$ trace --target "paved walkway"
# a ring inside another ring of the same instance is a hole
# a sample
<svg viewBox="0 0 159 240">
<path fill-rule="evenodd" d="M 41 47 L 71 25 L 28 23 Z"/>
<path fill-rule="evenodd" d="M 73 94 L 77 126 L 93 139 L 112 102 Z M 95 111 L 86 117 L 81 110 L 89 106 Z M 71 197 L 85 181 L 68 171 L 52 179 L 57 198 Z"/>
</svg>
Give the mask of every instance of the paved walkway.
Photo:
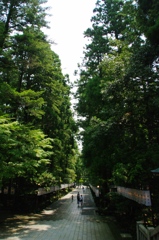
<svg viewBox="0 0 159 240">
<path fill-rule="evenodd" d="M 6 225 L 0 228 L 0 240 L 4 239 L 11 240 L 22 240 L 20 239 L 29 240 L 115 240 L 106 221 L 95 212 L 95 205 L 89 189 L 82 190 L 76 188 L 70 193 L 51 205 L 50 207 L 43 211 L 39 214 L 33 214 L 26 216 L 18 215 L 14 216 L 7 221 Z M 78 192 L 83 195 L 84 199 L 83 207 L 77 205 L 77 196 L 76 198 Z M 72 202 L 72 194 L 74 198 Z"/>
</svg>

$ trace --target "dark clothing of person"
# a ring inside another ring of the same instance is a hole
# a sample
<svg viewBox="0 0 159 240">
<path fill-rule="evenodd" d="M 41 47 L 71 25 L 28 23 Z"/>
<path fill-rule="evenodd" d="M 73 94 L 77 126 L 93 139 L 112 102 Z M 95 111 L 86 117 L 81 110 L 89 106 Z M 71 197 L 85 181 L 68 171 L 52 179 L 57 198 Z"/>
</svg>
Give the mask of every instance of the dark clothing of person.
<svg viewBox="0 0 159 240">
<path fill-rule="evenodd" d="M 78 191 L 77 198 L 77 203 L 79 206 L 80 199 L 80 195 Z"/>
</svg>

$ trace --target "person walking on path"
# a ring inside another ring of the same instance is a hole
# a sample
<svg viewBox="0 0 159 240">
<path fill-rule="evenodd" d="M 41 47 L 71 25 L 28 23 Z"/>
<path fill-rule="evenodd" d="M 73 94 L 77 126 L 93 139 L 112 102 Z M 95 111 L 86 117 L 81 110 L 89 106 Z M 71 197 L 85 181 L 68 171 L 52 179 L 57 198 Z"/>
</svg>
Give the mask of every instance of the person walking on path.
<svg viewBox="0 0 159 240">
<path fill-rule="evenodd" d="M 77 198 L 77 202 L 79 208 L 80 196 L 79 192 L 78 191 Z"/>
<path fill-rule="evenodd" d="M 81 208 L 83 205 L 83 196 L 81 194 L 80 198 Z"/>
</svg>

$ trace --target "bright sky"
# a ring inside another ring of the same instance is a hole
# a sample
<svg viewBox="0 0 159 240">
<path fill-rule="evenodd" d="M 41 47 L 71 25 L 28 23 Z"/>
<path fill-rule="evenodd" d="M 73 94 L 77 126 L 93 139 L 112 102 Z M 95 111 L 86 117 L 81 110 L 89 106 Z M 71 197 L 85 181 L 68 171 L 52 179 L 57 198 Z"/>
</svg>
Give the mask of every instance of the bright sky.
<svg viewBox="0 0 159 240">
<path fill-rule="evenodd" d="M 52 50 L 56 52 L 59 56 L 62 64 L 62 68 L 63 74 L 69 74 L 71 82 L 74 79 L 73 74 L 76 69 L 77 71 L 77 64 L 82 62 L 83 50 L 86 43 L 86 39 L 84 38 L 83 33 L 88 27 L 91 27 L 91 23 L 90 20 L 93 15 L 93 10 L 95 7 L 96 0 L 48 0 L 47 6 L 51 6 L 51 10 L 50 12 L 52 16 L 47 20 L 49 20 L 51 29 L 46 32 L 50 39 L 58 44 L 52 46 Z"/>
</svg>

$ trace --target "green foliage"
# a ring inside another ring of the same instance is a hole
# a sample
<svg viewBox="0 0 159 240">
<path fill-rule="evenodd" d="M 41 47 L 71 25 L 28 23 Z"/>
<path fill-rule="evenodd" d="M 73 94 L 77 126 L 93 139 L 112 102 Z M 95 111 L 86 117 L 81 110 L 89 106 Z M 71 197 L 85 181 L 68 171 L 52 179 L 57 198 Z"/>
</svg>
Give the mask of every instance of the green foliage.
<svg viewBox="0 0 159 240">
<path fill-rule="evenodd" d="M 1 150 L 0 156 L 1 160 L 1 181 L 6 181 L 11 178 L 11 179 L 15 179 L 21 177 L 28 179 L 28 181 L 35 182 L 34 178 L 37 178 L 37 174 L 43 173 L 44 169 L 46 169 L 50 163 L 50 159 L 49 159 L 52 154 L 52 150 L 51 139 L 45 137 L 45 135 L 39 130 L 33 130 L 28 127 L 18 123 L 19 122 L 13 122 L 7 118 L 2 116 L 0 119 L 0 136 L 1 142 L 0 146 Z"/>
<path fill-rule="evenodd" d="M 157 0 L 150 1 L 146 0 L 138 0 L 139 7 L 138 8 L 138 20 L 146 36 L 150 41 L 153 45 L 157 46 L 159 42 L 159 18 L 158 14 L 159 8 L 159 4 Z M 156 52 L 158 52 L 157 50 Z"/>
<path fill-rule="evenodd" d="M 69 80 L 68 76 L 63 76 L 61 68 L 61 63 L 58 55 L 52 51 L 46 35 L 40 30 L 48 25 L 45 18 L 47 14 L 43 4 L 45 1 L 38 0 L 30 1 L 9 1 L 3 0 L 0 4 L 0 10 L 1 14 L 0 23 L 0 48 L 1 55 L 0 68 L 1 72 L 0 79 L 0 105 L 1 127 L 0 131 L 1 147 L 0 157 L 1 157 L 1 183 L 2 187 L 12 184 L 8 187 L 16 187 L 16 193 L 20 192 L 21 185 L 23 185 L 24 192 L 31 192 L 39 186 L 48 187 L 55 183 L 64 182 L 71 182 L 75 181 L 76 175 L 76 170 L 75 165 L 77 160 L 78 150 L 76 142 L 76 137 L 77 127 L 73 118 L 71 104 Z"/>
<path fill-rule="evenodd" d="M 159 143 L 158 120 L 158 70 L 158 48 L 156 48 L 157 38 L 151 37 L 148 33 L 155 34 L 155 27 L 158 23 L 155 7 L 159 7 L 157 1 L 147 1 L 138 1 L 139 5 L 132 1 L 114 1 L 116 0 L 102 1 L 98 0 L 96 6 L 92 20 L 92 28 L 85 30 L 85 36 L 90 40 L 86 46 L 85 56 L 83 64 L 83 69 L 81 66 L 77 94 L 78 102 L 77 106 L 78 114 L 83 117 L 80 124 L 83 128 L 83 147 L 82 156 L 84 164 L 88 169 L 91 181 L 95 183 L 100 182 L 114 184 L 119 184 L 131 187 L 137 187 L 148 184 L 150 180 L 150 170 L 158 167 L 158 152 L 157 147 Z M 137 14 L 142 11 L 141 16 Z M 145 19 L 148 13 L 149 18 Z M 142 22 L 144 18 L 145 22 Z"/>
</svg>

